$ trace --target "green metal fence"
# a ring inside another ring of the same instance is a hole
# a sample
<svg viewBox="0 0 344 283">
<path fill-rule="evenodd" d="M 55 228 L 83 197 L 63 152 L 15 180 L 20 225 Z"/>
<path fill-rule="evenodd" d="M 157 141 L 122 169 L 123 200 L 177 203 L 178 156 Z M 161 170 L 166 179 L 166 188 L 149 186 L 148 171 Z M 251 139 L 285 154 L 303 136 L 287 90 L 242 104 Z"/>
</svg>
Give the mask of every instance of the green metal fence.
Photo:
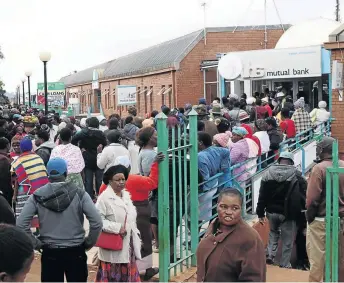
<svg viewBox="0 0 344 283">
<path fill-rule="evenodd" d="M 160 266 L 159 279 L 162 282 L 168 282 L 170 275 L 170 270 L 176 276 L 178 272 L 182 272 L 191 266 L 196 266 L 196 259 L 195 254 L 198 243 L 198 172 L 197 157 L 198 151 L 197 114 L 194 110 L 189 113 L 189 121 L 190 129 L 188 134 L 186 127 L 180 126 L 173 128 L 167 128 L 167 116 L 160 112 L 157 118 L 158 144 L 158 151 L 164 153 L 167 157 L 159 166 L 159 172 L 165 172 L 159 175 L 158 204 L 159 242 L 159 268 Z M 179 227 L 179 237 L 177 236 L 178 232 Z M 189 237 L 191 240 L 189 244 Z"/>
<path fill-rule="evenodd" d="M 340 222 L 339 213 L 339 174 L 344 174 L 344 168 L 339 168 L 338 141 L 336 141 L 333 146 L 333 166 L 326 169 L 326 237 L 326 244 L 325 267 L 325 282 L 338 282 L 338 273 L 339 251 L 340 244 L 339 243 Z"/>
<path fill-rule="evenodd" d="M 166 282 L 172 276 L 184 271 L 191 266 L 196 266 L 196 259 L 195 254 L 200 237 L 204 232 L 209 222 L 217 216 L 216 209 L 216 201 L 222 187 L 235 187 L 241 191 L 244 197 L 243 217 L 247 218 L 254 214 L 252 194 L 252 177 L 262 172 L 268 165 L 264 163 L 273 163 L 277 153 L 264 159 L 260 157 L 251 159 L 239 164 L 232 165 L 228 170 L 217 174 L 204 182 L 199 183 L 198 174 L 198 148 L 197 113 L 193 110 L 189 115 L 189 130 L 182 126 L 168 129 L 167 124 L 167 117 L 162 113 L 157 116 L 158 150 L 168 156 L 160 165 L 159 170 L 158 209 L 159 247 L 159 282 Z M 299 134 L 292 140 L 288 140 L 280 144 L 281 151 L 286 150 L 292 151 L 300 150 L 302 154 L 302 166 L 301 170 L 303 175 L 307 173 L 305 165 L 306 154 L 303 147 L 315 140 L 320 140 L 325 136 L 330 134 L 330 123 L 324 123 L 319 133 L 315 136 L 312 128 Z M 209 210 L 203 208 L 202 203 L 199 205 L 199 198 L 205 194 L 202 189 L 203 184 L 217 180 L 216 185 L 209 190 L 216 192 L 212 195 L 213 203 L 211 208 L 212 212 L 211 216 L 205 219 L 203 217 Z M 245 172 L 254 171 L 247 180 L 241 181 L 235 180 L 240 176 L 233 173 L 237 167 L 254 161 L 253 167 L 247 166 Z"/>
</svg>

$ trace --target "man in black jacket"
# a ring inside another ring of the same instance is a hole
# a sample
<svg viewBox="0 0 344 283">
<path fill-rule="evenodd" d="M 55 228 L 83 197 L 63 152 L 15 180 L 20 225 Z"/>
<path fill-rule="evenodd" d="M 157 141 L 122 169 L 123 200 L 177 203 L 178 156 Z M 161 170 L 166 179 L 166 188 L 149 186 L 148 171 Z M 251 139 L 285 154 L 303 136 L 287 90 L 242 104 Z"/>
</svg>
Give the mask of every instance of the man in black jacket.
<svg viewBox="0 0 344 283">
<path fill-rule="evenodd" d="M 294 235 L 296 232 L 296 222 L 305 206 L 305 194 L 307 187 L 307 183 L 295 166 L 293 160 L 293 155 L 287 151 L 280 154 L 279 163 L 270 167 L 265 173 L 262 178 L 257 207 L 257 214 L 261 223 L 264 224 L 265 220 L 265 212 L 269 221 L 270 229 L 267 259 L 267 264 L 273 264 L 277 251 L 279 237 L 281 233 L 282 243 L 282 255 L 279 263 L 280 267 L 287 268 L 291 268 L 290 260 L 293 247 Z"/>
<path fill-rule="evenodd" d="M 103 132 L 99 130 L 99 120 L 95 117 L 90 117 L 88 123 L 88 128 L 83 129 L 74 136 L 72 140 L 72 145 L 77 145 L 81 148 L 85 163 L 85 170 L 84 168 L 85 176 L 85 189 L 92 199 L 95 199 L 95 194 L 93 184 L 93 179 L 95 174 L 96 185 L 96 189 L 97 195 L 102 182 L 103 171 L 97 167 L 97 150 L 98 146 L 106 147 L 107 143 L 106 138 Z"/>
<path fill-rule="evenodd" d="M 276 118 L 270 117 L 266 119 L 266 122 L 268 126 L 268 128 L 267 132 L 269 136 L 270 142 L 270 150 L 268 153 L 268 164 L 272 164 L 275 161 L 273 156 L 276 154 L 279 149 L 280 145 L 281 142 L 282 144 L 283 139 L 283 135 L 281 131 L 277 128 L 277 123 L 275 119 Z"/>
</svg>

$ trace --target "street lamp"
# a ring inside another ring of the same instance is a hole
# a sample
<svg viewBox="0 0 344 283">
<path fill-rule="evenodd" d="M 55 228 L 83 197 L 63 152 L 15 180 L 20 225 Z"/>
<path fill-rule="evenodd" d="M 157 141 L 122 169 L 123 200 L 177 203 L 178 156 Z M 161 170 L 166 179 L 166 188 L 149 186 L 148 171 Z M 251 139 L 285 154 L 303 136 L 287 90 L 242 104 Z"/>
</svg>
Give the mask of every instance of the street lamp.
<svg viewBox="0 0 344 283">
<path fill-rule="evenodd" d="M 17 103 L 19 107 L 20 104 L 20 85 L 17 85 Z"/>
<path fill-rule="evenodd" d="M 30 85 L 30 78 L 32 74 L 32 72 L 30 71 L 26 71 L 25 74 L 28 79 L 28 86 L 29 102 L 29 106 L 31 109 L 31 100 Z"/>
<path fill-rule="evenodd" d="M 47 116 L 48 112 L 48 100 L 47 93 L 48 95 L 47 84 L 47 66 L 46 68 L 47 63 L 51 58 L 51 53 L 49 52 L 41 52 L 39 55 L 40 60 L 43 62 L 44 66 L 44 84 L 45 102 L 45 113 Z"/>
<path fill-rule="evenodd" d="M 23 95 L 23 105 L 25 105 L 25 88 L 24 83 L 26 82 L 26 78 L 24 77 L 20 80 L 22 81 Z"/>
</svg>

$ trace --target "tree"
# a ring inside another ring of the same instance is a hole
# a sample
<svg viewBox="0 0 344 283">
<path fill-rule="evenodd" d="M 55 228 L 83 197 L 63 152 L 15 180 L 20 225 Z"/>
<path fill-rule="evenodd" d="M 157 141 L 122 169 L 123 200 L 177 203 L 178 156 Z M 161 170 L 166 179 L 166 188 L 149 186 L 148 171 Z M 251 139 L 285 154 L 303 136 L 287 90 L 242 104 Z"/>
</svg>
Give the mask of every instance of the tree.
<svg viewBox="0 0 344 283">
<path fill-rule="evenodd" d="M 1 50 L 1 45 L 0 47 L 0 59 L 4 59 L 4 55 Z"/>
<path fill-rule="evenodd" d="M 0 79 L 0 104 L 10 104 L 10 102 L 7 96 L 5 95 L 6 91 L 5 88 L 4 90 L 5 85 Z"/>
</svg>

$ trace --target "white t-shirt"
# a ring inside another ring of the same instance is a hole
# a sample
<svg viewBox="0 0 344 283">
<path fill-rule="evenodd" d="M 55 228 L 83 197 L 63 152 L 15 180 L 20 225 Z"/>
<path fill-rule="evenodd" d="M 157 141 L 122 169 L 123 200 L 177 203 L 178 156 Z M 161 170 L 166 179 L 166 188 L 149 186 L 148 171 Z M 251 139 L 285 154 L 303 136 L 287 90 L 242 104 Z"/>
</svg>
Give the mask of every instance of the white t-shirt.
<svg viewBox="0 0 344 283">
<path fill-rule="evenodd" d="M 268 134 L 267 131 L 261 131 L 257 132 L 253 135 L 256 136 L 260 141 L 262 154 L 265 153 L 267 153 L 270 149 L 270 139 Z"/>
</svg>

